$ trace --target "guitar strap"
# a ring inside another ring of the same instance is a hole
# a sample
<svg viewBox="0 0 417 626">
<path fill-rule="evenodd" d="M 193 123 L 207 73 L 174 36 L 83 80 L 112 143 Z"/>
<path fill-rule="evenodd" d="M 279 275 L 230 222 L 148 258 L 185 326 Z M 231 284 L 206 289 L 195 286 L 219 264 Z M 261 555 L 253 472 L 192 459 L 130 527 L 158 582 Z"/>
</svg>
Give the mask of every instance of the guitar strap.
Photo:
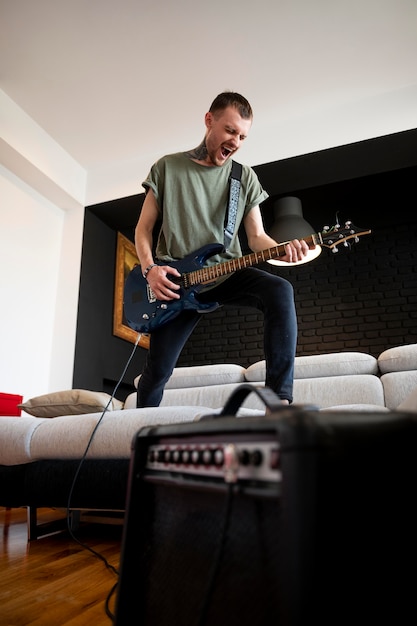
<svg viewBox="0 0 417 626">
<path fill-rule="evenodd" d="M 240 184 L 242 169 L 242 165 L 232 160 L 232 166 L 230 178 L 229 199 L 225 220 L 224 237 L 224 245 L 226 250 L 227 250 L 231 242 L 235 229 L 240 188 Z"/>
</svg>

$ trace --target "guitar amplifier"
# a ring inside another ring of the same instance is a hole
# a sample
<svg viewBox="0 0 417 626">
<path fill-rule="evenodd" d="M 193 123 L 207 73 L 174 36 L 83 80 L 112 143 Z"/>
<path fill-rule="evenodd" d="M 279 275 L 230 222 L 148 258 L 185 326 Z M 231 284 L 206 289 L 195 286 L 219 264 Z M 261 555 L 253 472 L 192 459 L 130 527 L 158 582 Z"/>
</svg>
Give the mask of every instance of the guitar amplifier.
<svg viewBox="0 0 417 626">
<path fill-rule="evenodd" d="M 188 424 L 144 428 L 134 437 L 116 605 L 115 626 L 138 624 L 149 626 L 258 626 L 263 624 L 285 626 L 375 624 L 380 622 L 396 624 L 416 623 L 415 592 L 416 538 L 417 414 L 324 412 L 286 407 L 269 416 L 253 418 L 220 417 Z"/>
</svg>

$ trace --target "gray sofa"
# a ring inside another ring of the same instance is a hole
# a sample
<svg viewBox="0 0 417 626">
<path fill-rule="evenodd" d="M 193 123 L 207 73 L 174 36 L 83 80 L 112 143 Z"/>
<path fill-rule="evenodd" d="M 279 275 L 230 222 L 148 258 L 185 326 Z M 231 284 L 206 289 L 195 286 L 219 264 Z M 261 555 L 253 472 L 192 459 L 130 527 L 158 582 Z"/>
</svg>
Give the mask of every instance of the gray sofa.
<svg viewBox="0 0 417 626">
<path fill-rule="evenodd" d="M 417 343 L 386 350 L 376 358 L 363 352 L 345 352 L 296 357 L 295 361 L 294 404 L 312 404 L 321 409 L 335 408 L 358 411 L 371 410 L 395 410 L 417 386 Z M 265 379 L 265 361 L 259 361 L 246 368 L 233 364 L 225 364 L 177 368 L 166 386 L 161 406 L 190 405 L 222 408 L 231 394 L 240 384 L 248 382 L 253 385 L 263 386 Z M 263 409 L 262 401 L 254 394 L 249 396 L 245 404 L 246 408 Z M 124 409 L 133 409 L 136 405 L 136 393 L 132 393 L 126 398 Z M 134 382 L 136 388 L 139 377 Z"/>
<path fill-rule="evenodd" d="M 0 506 L 63 507 L 124 510 L 131 443 L 136 433 L 145 426 L 196 421 L 205 415 L 220 411 L 235 390 L 244 383 L 256 386 L 264 386 L 265 363 L 261 360 L 247 368 L 234 364 L 225 364 L 177 368 L 168 382 L 160 408 L 135 409 L 136 393 L 129 394 L 124 403 L 112 399 L 107 394 L 85 390 L 67 390 L 36 397 L 22 403 L 22 417 L 0 417 Z M 358 413 L 369 411 L 417 411 L 417 343 L 385 350 L 378 358 L 359 352 L 344 352 L 295 358 L 294 405 L 312 405 L 323 411 L 348 411 Z M 265 415 L 265 406 L 257 394 L 248 394 L 238 416 Z"/>
</svg>

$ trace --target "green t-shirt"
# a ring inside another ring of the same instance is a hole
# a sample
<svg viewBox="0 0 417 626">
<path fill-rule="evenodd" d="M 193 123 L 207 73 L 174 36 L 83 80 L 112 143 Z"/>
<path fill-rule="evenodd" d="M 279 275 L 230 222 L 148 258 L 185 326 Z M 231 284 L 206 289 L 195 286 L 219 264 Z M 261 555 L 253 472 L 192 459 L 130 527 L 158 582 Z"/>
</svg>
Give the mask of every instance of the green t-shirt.
<svg viewBox="0 0 417 626">
<path fill-rule="evenodd" d="M 182 152 L 163 157 L 155 163 L 143 185 L 147 189 L 152 189 L 161 213 L 162 224 L 156 247 L 156 255 L 158 259 L 167 261 L 180 259 L 207 244 L 224 242 L 224 225 L 229 193 L 229 178 L 232 165 L 231 161 L 222 166 L 203 166 L 193 161 Z M 263 190 L 255 172 L 248 166 L 243 165 L 235 231 L 233 238 L 227 252 L 209 258 L 205 264 L 210 265 L 234 258 L 242 256 L 238 235 L 239 226 L 243 218 L 250 210 L 268 197 L 267 192 Z"/>
</svg>

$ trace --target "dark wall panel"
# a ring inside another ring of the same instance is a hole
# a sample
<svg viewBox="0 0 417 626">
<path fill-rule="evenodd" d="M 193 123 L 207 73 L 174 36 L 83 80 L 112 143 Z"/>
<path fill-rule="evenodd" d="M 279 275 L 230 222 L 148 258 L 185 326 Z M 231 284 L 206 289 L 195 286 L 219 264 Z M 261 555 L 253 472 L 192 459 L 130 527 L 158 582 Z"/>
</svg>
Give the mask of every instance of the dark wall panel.
<svg viewBox="0 0 417 626">
<path fill-rule="evenodd" d="M 135 345 L 113 335 L 113 306 L 117 231 L 98 218 L 93 212 L 87 210 L 85 216 L 77 330 L 73 384 L 73 388 L 83 388 L 111 393 L 119 380 Z M 122 380 L 116 397 L 123 400 L 133 389 L 133 380 L 142 367 L 146 353 L 143 348 L 138 347 L 130 365 Z"/>
</svg>

